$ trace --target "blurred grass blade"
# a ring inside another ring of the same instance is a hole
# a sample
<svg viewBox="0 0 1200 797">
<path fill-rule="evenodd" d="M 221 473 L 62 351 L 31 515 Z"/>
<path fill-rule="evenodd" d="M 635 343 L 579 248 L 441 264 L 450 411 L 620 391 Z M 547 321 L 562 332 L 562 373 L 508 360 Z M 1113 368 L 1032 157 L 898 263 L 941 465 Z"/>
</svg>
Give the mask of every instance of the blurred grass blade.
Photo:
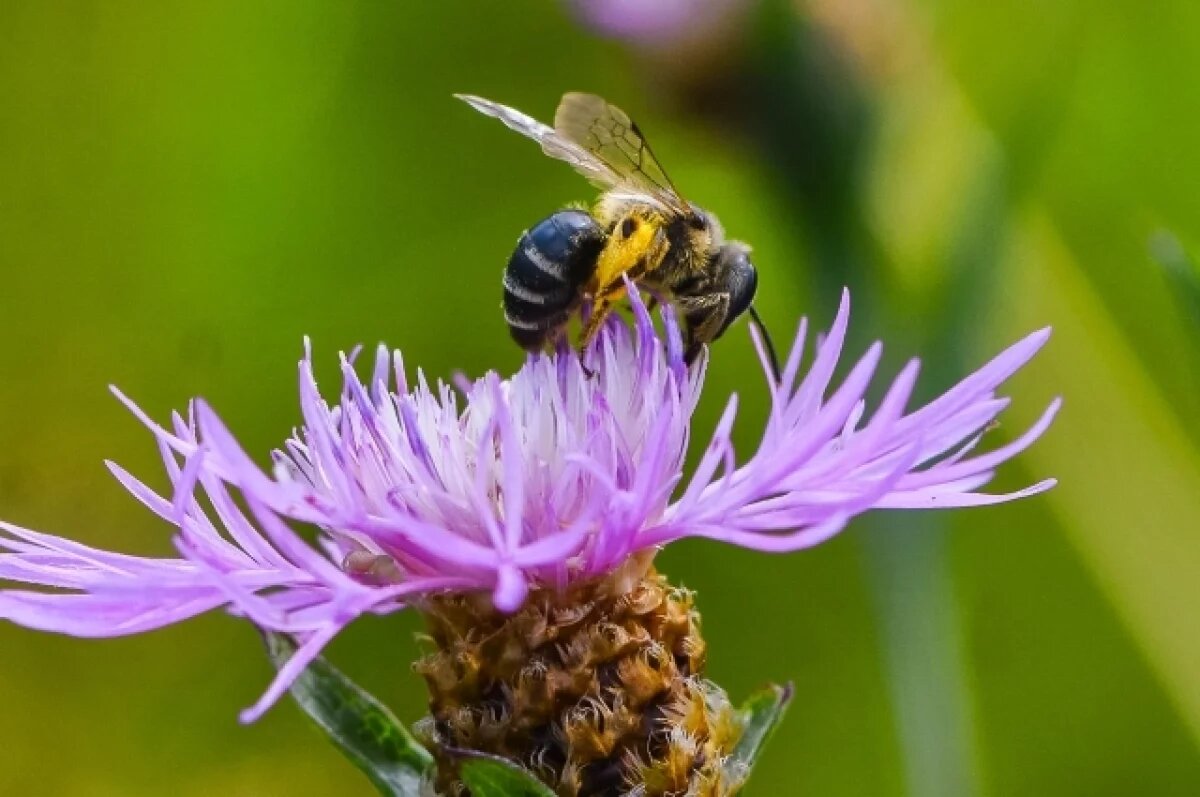
<svg viewBox="0 0 1200 797">
<path fill-rule="evenodd" d="M 1167 230 L 1159 230 L 1150 237 L 1149 247 L 1151 256 L 1161 268 L 1169 281 L 1173 295 L 1195 327 L 1200 329 L 1200 271 L 1178 238 Z"/>
<path fill-rule="evenodd" d="M 418 797 L 423 776 L 432 765 L 432 758 L 388 709 L 321 658 L 316 658 L 290 687 L 291 694 L 299 705 L 330 739 L 372 782 L 381 794 L 391 797 Z M 297 649 L 295 643 L 285 635 L 267 632 L 265 638 L 270 658 L 277 669 L 285 665 Z"/>
<path fill-rule="evenodd" d="M 725 768 L 732 781 L 739 784 L 745 782 L 764 746 L 781 720 L 793 697 L 794 689 L 790 683 L 784 686 L 773 685 L 753 695 L 741 708 L 743 732 Z"/>
<path fill-rule="evenodd" d="M 1191 415 L 1183 415 L 1148 368 L 1137 341 L 1127 337 L 1111 307 L 1089 279 L 1086 266 L 1077 259 L 1048 214 L 1032 210 L 1021 222 L 1009 253 L 1014 281 L 994 316 L 1001 329 L 997 337 L 1009 337 L 1054 318 L 1054 340 L 1024 377 L 1030 387 L 1037 381 L 1067 390 L 1070 385 L 1080 397 L 1056 422 L 1056 428 L 1022 457 L 1032 473 L 1053 473 L 1060 483 L 1047 497 L 1066 534 L 1153 667 L 1196 742 L 1200 741 L 1200 637 L 1195 632 L 1196 607 L 1200 605 L 1200 551 L 1194 530 L 1200 528 L 1200 452 L 1191 444 Z M 1023 403 L 1010 411 L 1011 421 L 1017 428 L 1035 418 L 1036 409 Z M 1124 752 L 1114 745 L 1109 756 Z"/>
<path fill-rule="evenodd" d="M 525 770 L 504 759 L 480 754 L 472 754 L 460 764 L 459 773 L 460 777 L 470 790 L 471 797 L 556 797 L 555 793 Z"/>
</svg>

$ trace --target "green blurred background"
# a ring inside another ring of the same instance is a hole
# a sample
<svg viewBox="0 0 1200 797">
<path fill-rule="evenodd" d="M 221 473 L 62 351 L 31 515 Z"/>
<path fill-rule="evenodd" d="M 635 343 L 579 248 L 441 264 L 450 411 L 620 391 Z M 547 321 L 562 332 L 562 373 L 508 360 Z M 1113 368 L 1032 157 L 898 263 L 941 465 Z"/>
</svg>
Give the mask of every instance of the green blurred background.
<svg viewBox="0 0 1200 797">
<path fill-rule="evenodd" d="M 1035 326 L 1055 325 L 1050 348 L 1011 385 L 1017 399 L 995 441 L 1021 429 L 1057 393 L 1068 403 L 1049 435 L 1002 474 L 1002 488 L 1055 474 L 1062 485 L 1035 501 L 944 516 L 880 516 L 815 551 L 778 558 L 702 543 L 680 543 L 662 557 L 668 572 L 701 592 L 713 677 L 739 698 L 765 680 L 795 680 L 797 701 L 746 792 L 751 795 L 1200 795 L 1200 295 L 1187 253 L 1200 245 L 1200 5 L 1191 0 L 999 2 L 879 0 L 772 2 L 726 19 L 721 36 L 686 34 L 686 44 L 606 40 L 549 2 L 105 3 L 6 1 L 0 20 L 0 517 L 131 553 L 170 554 L 169 531 L 125 495 L 100 464 L 107 457 L 162 485 L 152 440 L 104 390 L 115 382 L 159 418 L 197 394 L 211 400 L 250 450 L 265 453 L 298 422 L 294 383 L 302 336 L 311 335 L 331 391 L 337 350 L 384 339 L 432 375 L 518 366 L 498 311 L 500 269 L 519 231 L 564 202 L 590 197 L 586 184 L 528 144 L 450 98 L 455 90 L 482 94 L 548 119 L 562 90 L 599 91 L 637 117 L 680 187 L 756 248 L 763 315 L 784 339 L 802 313 L 827 323 L 842 283 L 855 289 L 857 334 L 888 340 L 892 359 L 928 353 L 927 393 Z M 271 678 L 254 631 L 245 623 L 218 614 L 142 637 L 91 643 L 0 626 L 0 795 L 367 795 L 371 787 L 284 702 L 252 728 L 235 720 Z M 411 672 L 413 617 L 362 620 L 330 648 L 330 657 L 411 720 L 422 713 L 422 686 Z M 741 327 L 719 344 L 698 426 L 708 430 L 730 390 L 743 394 L 742 450 L 764 417 L 762 381 Z"/>
</svg>

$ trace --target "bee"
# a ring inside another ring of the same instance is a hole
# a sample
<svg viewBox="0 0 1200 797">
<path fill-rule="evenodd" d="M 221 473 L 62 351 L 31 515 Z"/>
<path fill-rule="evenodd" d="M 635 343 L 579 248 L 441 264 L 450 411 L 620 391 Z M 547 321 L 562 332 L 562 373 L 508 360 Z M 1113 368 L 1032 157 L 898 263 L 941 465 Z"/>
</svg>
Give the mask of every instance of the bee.
<svg viewBox="0 0 1200 797">
<path fill-rule="evenodd" d="M 509 107 L 472 95 L 456 95 L 476 110 L 497 119 L 511 129 L 539 143 L 545 154 L 568 164 L 603 191 L 591 211 L 564 209 L 553 213 L 520 235 L 503 277 L 505 318 L 514 341 L 529 351 L 540 350 L 558 339 L 575 311 L 588 299 L 593 305 L 581 332 L 580 349 L 590 343 L 615 305 L 626 294 L 626 279 L 679 309 L 683 323 L 686 362 L 692 363 L 706 345 L 720 337 L 734 320 L 748 311 L 761 332 L 776 373 L 775 353 L 752 303 L 757 289 L 757 274 L 747 245 L 726 239 L 717 217 L 681 197 L 636 124 L 620 108 L 593 94 L 569 93 L 562 96 L 551 127 Z"/>
</svg>

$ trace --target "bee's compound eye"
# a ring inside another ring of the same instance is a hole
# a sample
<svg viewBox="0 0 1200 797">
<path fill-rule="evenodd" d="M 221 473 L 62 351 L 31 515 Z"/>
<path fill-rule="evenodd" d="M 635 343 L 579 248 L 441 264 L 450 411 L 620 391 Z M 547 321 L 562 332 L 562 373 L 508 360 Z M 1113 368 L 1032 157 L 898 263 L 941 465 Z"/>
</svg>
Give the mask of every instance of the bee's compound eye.
<svg viewBox="0 0 1200 797">
<path fill-rule="evenodd" d="M 638 223 L 636 219 L 631 217 L 627 217 L 622 222 L 620 226 L 619 233 L 621 237 L 626 238 L 630 237 L 637 229 Z"/>
</svg>

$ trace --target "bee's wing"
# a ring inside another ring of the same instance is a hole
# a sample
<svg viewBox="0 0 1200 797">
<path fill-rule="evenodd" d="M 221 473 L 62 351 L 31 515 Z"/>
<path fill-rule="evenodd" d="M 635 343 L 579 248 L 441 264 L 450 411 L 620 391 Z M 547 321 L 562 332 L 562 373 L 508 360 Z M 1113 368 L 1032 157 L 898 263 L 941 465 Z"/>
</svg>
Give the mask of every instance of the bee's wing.
<svg viewBox="0 0 1200 797">
<path fill-rule="evenodd" d="M 564 95 L 556 111 L 554 128 L 562 137 L 578 145 L 591 154 L 619 178 L 619 182 L 608 187 L 624 187 L 646 192 L 656 198 L 671 210 L 687 216 L 691 211 L 687 203 L 681 198 L 638 127 L 623 110 L 594 94 L 569 93 Z"/>
<path fill-rule="evenodd" d="M 622 176 L 607 163 L 575 141 L 563 135 L 558 131 L 512 108 L 473 95 L 458 94 L 454 95 L 483 114 L 494 117 L 511 129 L 539 143 L 547 156 L 566 162 L 595 185 L 601 188 L 613 188 L 624 183 Z"/>
</svg>

